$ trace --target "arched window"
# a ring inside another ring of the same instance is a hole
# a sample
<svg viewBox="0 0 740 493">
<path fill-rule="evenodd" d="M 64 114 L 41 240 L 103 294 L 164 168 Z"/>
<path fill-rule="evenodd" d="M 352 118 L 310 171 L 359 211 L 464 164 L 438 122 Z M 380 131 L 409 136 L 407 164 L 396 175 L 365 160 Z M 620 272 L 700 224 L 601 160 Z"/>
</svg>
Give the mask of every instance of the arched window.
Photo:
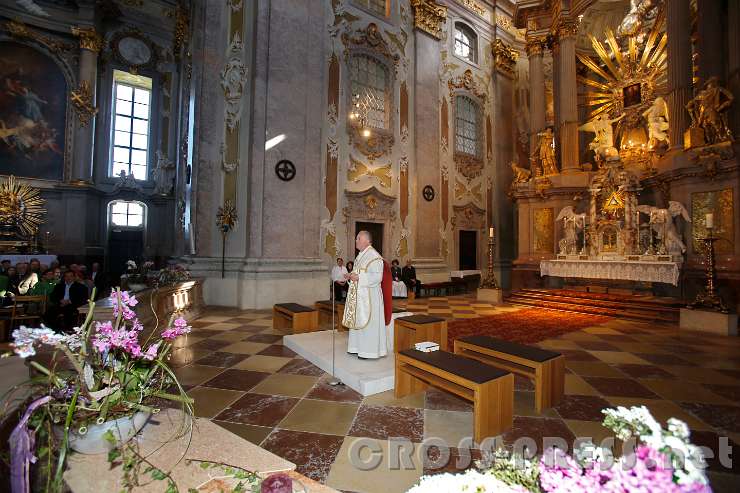
<svg viewBox="0 0 740 493">
<path fill-rule="evenodd" d="M 387 67 L 370 56 L 359 54 L 352 57 L 350 61 L 352 100 L 353 104 L 360 104 L 359 111 L 362 118 L 366 120 L 363 125 L 378 129 L 389 129 L 389 103 L 387 99 L 388 92 L 389 76 Z"/>
<path fill-rule="evenodd" d="M 145 204 L 135 201 L 128 201 L 116 200 L 109 203 L 109 221 L 111 228 L 144 229 L 146 220 L 146 213 L 147 209 Z"/>
<path fill-rule="evenodd" d="M 455 101 L 455 112 L 456 116 L 455 135 L 455 152 L 465 154 L 479 158 L 481 153 L 481 121 L 479 105 L 469 97 L 461 95 L 457 95 Z"/>
<path fill-rule="evenodd" d="M 473 63 L 477 63 L 477 36 L 473 30 L 465 24 L 459 22 L 455 24 L 454 41 L 454 54 L 459 57 Z"/>
<path fill-rule="evenodd" d="M 110 177 L 118 177 L 122 171 L 127 175 L 132 174 L 136 180 L 146 180 L 148 176 L 148 165 L 150 148 L 152 79 L 114 69 L 111 154 Z"/>
</svg>

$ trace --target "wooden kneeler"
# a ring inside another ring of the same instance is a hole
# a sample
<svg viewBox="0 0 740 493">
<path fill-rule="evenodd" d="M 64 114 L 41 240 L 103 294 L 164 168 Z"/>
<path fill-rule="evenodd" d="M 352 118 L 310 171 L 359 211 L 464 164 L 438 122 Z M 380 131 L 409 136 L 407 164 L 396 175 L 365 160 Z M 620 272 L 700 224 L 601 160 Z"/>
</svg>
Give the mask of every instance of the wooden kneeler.
<svg viewBox="0 0 740 493">
<path fill-rule="evenodd" d="M 479 362 L 444 351 L 436 351 L 427 353 L 412 349 L 404 349 L 395 354 L 395 398 L 425 390 L 430 385 L 452 393 L 473 402 L 474 412 L 474 441 L 479 444 L 486 438 L 496 436 L 511 428 L 513 423 L 513 401 L 514 383 L 512 374 Z"/>
<path fill-rule="evenodd" d="M 317 331 L 319 324 L 319 313 L 316 309 L 293 303 L 282 303 L 273 305 L 273 329 L 283 329 L 290 328 L 294 334 L 299 333 Z"/>
</svg>

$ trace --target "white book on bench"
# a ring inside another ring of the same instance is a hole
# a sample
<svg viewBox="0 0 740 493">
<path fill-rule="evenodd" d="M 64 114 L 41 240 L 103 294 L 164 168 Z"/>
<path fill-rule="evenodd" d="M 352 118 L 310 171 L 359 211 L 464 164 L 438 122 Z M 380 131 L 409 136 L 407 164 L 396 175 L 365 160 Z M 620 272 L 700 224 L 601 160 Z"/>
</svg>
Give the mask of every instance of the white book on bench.
<svg viewBox="0 0 740 493">
<path fill-rule="evenodd" d="M 430 352 L 439 350 L 439 344 L 434 342 L 426 341 L 424 342 L 416 343 L 415 345 L 415 349 L 424 352 Z"/>
</svg>

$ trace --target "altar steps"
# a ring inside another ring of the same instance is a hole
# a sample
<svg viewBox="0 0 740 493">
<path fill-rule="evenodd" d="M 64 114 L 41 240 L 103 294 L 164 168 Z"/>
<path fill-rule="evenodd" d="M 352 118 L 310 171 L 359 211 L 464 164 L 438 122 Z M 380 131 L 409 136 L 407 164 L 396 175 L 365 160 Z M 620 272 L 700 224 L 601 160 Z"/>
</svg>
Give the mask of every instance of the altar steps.
<svg viewBox="0 0 740 493">
<path fill-rule="evenodd" d="M 679 323 L 679 308 L 684 305 L 677 300 L 636 295 L 622 295 L 563 290 L 527 289 L 522 289 L 512 293 L 505 301 L 513 304 L 554 309 L 564 311 L 610 316 L 645 322 Z"/>
</svg>

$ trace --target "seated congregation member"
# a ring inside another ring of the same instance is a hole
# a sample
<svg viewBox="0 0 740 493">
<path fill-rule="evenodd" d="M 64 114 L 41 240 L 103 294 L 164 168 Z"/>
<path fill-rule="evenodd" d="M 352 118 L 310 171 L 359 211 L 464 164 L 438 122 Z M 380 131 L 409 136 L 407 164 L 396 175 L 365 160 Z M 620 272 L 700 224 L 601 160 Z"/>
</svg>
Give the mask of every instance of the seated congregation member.
<svg viewBox="0 0 740 493">
<path fill-rule="evenodd" d="M 102 270 L 101 264 L 98 262 L 93 262 L 91 266 L 90 277 L 93 283 L 96 290 L 96 299 L 101 299 L 107 295 L 108 287 L 107 276 Z"/>
<path fill-rule="evenodd" d="M 395 258 L 392 262 L 390 270 L 392 278 L 392 297 L 400 297 L 404 298 L 407 297 L 407 288 L 401 279 L 402 279 L 402 270 L 399 265 L 399 261 Z"/>
<path fill-rule="evenodd" d="M 55 277 L 53 270 L 47 269 L 43 274 L 41 280 L 32 288 L 28 294 L 35 295 L 42 295 L 50 297 L 55 287 L 58 283 Z"/>
<path fill-rule="evenodd" d="M 86 302 L 88 297 L 86 286 L 75 281 L 75 273 L 71 270 L 64 273 L 63 282 L 56 285 L 50 297 L 50 301 L 54 304 L 47 312 L 47 325 L 55 328 L 59 327 L 64 331 L 70 331 L 76 325 L 78 316 L 78 308 Z M 61 314 L 63 320 L 61 326 L 57 321 Z"/>
<path fill-rule="evenodd" d="M 342 301 L 345 299 L 347 291 L 347 283 L 346 276 L 348 273 L 347 269 L 343 264 L 343 259 L 337 257 L 336 264 L 332 269 L 331 276 L 333 289 L 334 299 L 338 301 Z"/>
<path fill-rule="evenodd" d="M 412 289 L 417 297 L 420 295 L 421 283 L 417 280 L 416 275 L 415 268 L 411 264 L 411 259 L 407 259 L 406 266 L 402 270 L 402 275 L 401 279 L 410 291 Z"/>
<path fill-rule="evenodd" d="M 6 290 L 14 295 L 18 295 L 18 283 L 19 281 L 16 268 L 11 266 L 7 271 L 8 282 Z"/>
<path fill-rule="evenodd" d="M 0 273 L 3 273 L 7 275 L 8 270 L 11 266 L 11 261 L 7 259 L 3 259 L 0 263 Z"/>
</svg>

